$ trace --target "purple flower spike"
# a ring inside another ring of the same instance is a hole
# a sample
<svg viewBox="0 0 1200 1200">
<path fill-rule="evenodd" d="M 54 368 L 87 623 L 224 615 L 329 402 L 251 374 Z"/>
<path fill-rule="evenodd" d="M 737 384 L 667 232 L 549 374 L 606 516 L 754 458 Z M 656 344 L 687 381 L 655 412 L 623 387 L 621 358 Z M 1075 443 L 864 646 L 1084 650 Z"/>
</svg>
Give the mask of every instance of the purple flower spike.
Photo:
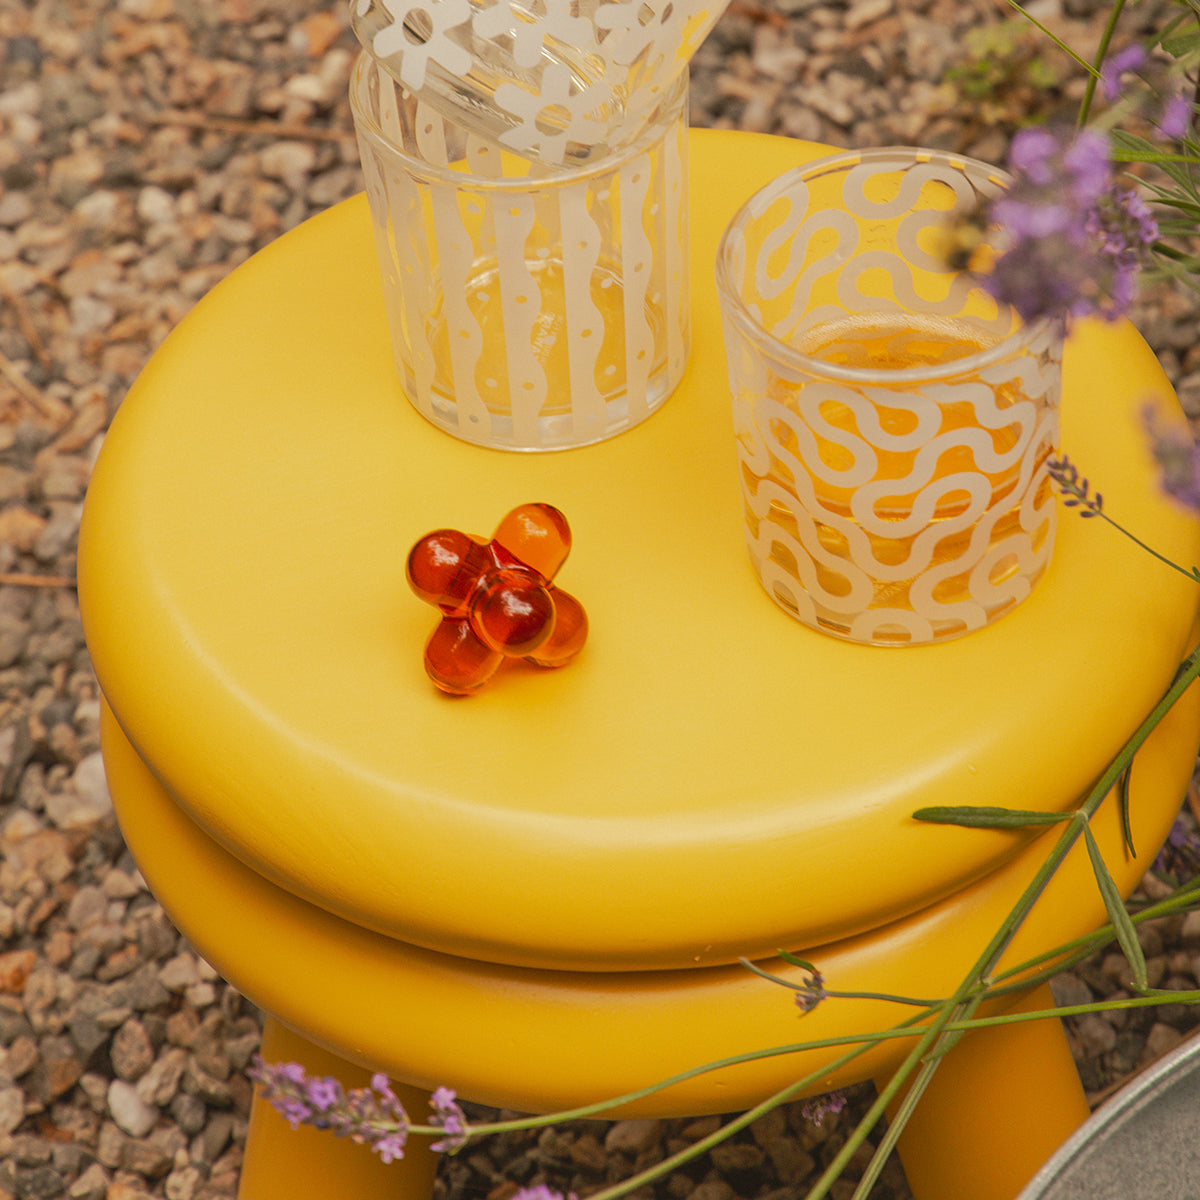
<svg viewBox="0 0 1200 1200">
<path fill-rule="evenodd" d="M 1010 150 L 1010 165 L 1015 172 L 1025 175 L 1033 183 L 1044 185 L 1053 182 L 1052 163 L 1059 151 L 1057 139 L 1046 129 L 1034 127 L 1019 131 L 1014 137 Z"/>
<path fill-rule="evenodd" d="M 1085 129 L 1078 133 L 1072 144 L 1065 149 L 1061 160 L 1070 177 L 1071 193 L 1080 205 L 1087 206 L 1097 203 L 1112 184 L 1111 152 L 1109 141 L 1106 135 L 1095 130 Z"/>
<path fill-rule="evenodd" d="M 847 1102 L 846 1093 L 840 1089 L 812 1098 L 802 1105 L 801 1112 L 802 1116 L 812 1124 L 818 1127 L 822 1126 L 826 1116 L 839 1114 L 845 1107 Z"/>
<path fill-rule="evenodd" d="M 310 1080 L 307 1090 L 309 1099 L 316 1109 L 323 1112 L 328 1110 L 340 1102 L 343 1098 L 343 1092 L 341 1086 L 334 1078 Z"/>
<path fill-rule="evenodd" d="M 286 1098 L 280 1098 L 272 1101 L 273 1106 L 289 1123 L 293 1130 L 297 1129 L 312 1116 L 311 1110 L 305 1102 L 298 1099 Z"/>
<path fill-rule="evenodd" d="M 1187 134 L 1193 118 L 1193 105 L 1188 96 L 1182 93 L 1171 96 L 1166 103 L 1158 127 L 1163 136 L 1169 140 L 1180 140 Z"/>
<path fill-rule="evenodd" d="M 295 1129 L 302 1125 L 329 1130 L 356 1143 L 368 1145 L 387 1163 L 402 1156 L 408 1133 L 408 1118 L 385 1075 L 374 1075 L 371 1088 L 354 1088 L 347 1093 L 335 1078 L 309 1077 L 303 1067 L 297 1063 L 268 1064 L 258 1055 L 248 1074 L 259 1087 L 262 1095 Z"/>
<path fill-rule="evenodd" d="M 465 1114 L 457 1102 L 455 1091 L 445 1087 L 439 1087 L 431 1095 L 430 1104 L 434 1111 L 431 1123 L 442 1128 L 446 1136 L 432 1145 L 432 1149 L 438 1152 L 454 1153 L 465 1144 L 469 1137 Z"/>
<path fill-rule="evenodd" d="M 1188 817 L 1181 813 L 1172 828 L 1164 845 L 1151 866 L 1153 871 L 1172 874 L 1182 880 L 1194 875 L 1200 867 L 1200 842 Z"/>
<path fill-rule="evenodd" d="M 512 1200 L 575 1200 L 575 1194 L 571 1193 L 566 1198 L 562 1193 L 552 1189 L 544 1184 L 540 1184 L 519 1189 L 512 1198 Z"/>
<path fill-rule="evenodd" d="M 826 995 L 824 987 L 824 978 L 820 971 L 814 969 L 810 972 L 803 985 L 796 990 L 794 1001 L 803 1014 L 813 1011 Z"/>
<path fill-rule="evenodd" d="M 1163 424 L 1152 402 L 1148 402 L 1142 409 L 1142 422 L 1149 438 L 1153 455 L 1159 467 L 1162 489 L 1168 496 L 1195 512 L 1200 512 L 1200 452 L 1185 429 L 1177 426 L 1167 426 Z"/>
<path fill-rule="evenodd" d="M 392 1134 L 381 1138 L 373 1144 L 372 1149 L 378 1154 L 384 1163 L 389 1163 L 403 1156 L 405 1141 L 404 1135 Z"/>
<path fill-rule="evenodd" d="M 1128 71 L 1136 72 L 1144 66 L 1148 57 L 1146 49 L 1141 44 L 1133 43 L 1114 54 L 1105 62 L 1101 70 L 1101 86 L 1106 100 L 1111 103 L 1119 98 L 1121 91 L 1120 75 Z"/>
<path fill-rule="evenodd" d="M 993 216 L 1011 235 L 1019 238 L 1038 239 L 1058 234 L 1069 234 L 1074 226 L 1078 226 L 1076 215 L 1068 204 L 1038 203 L 1022 200 L 1017 194 L 999 198 L 993 207 Z"/>
<path fill-rule="evenodd" d="M 1110 141 L 1104 133 L 1086 129 L 1077 133 L 1030 128 L 1014 137 L 1010 159 L 1014 177 L 1011 186 L 993 201 L 988 214 L 999 230 L 998 255 L 981 285 L 999 301 L 1012 306 L 1025 321 L 1099 313 L 1110 320 L 1124 313 L 1134 297 L 1136 274 L 1159 233 L 1148 208 L 1134 193 L 1114 188 Z"/>
</svg>

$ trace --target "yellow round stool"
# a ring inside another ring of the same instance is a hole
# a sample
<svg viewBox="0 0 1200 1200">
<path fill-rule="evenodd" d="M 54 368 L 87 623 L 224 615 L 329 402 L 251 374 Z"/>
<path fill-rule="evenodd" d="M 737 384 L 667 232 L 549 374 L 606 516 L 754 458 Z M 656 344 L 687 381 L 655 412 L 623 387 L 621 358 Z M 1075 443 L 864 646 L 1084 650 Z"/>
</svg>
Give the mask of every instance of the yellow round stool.
<svg viewBox="0 0 1200 1200">
<path fill-rule="evenodd" d="M 544 1112 L 622 1094 L 699 1064 L 774 1046 L 882 1028 L 898 1018 L 884 1001 L 828 1001 L 801 1018 L 789 995 L 737 964 L 790 949 L 814 961 L 834 989 L 944 996 L 954 990 L 1045 855 L 1053 838 L 926 826 L 910 816 L 925 804 L 996 804 L 1064 811 L 1085 792 L 1168 684 L 1192 637 L 1197 589 L 1100 523 L 1062 517 L 1054 562 L 1030 598 L 993 627 L 942 645 L 902 651 L 853 646 L 800 627 L 764 594 L 746 562 L 713 267 L 718 236 L 737 205 L 767 180 L 824 148 L 772 137 L 697 131 L 691 135 L 694 344 L 683 387 L 649 423 L 602 445 L 548 455 L 514 455 L 459 443 L 426 424 L 403 399 L 392 364 L 365 199 L 344 203 L 270 245 L 206 297 L 153 358 L 115 420 L 92 479 L 80 544 L 80 592 L 88 641 L 107 704 L 103 750 L 122 830 L 151 887 L 196 949 L 270 1016 L 263 1051 L 353 1081 L 378 1068 L 403 1081 L 414 1118 L 425 1115 L 421 1090 L 443 1084 L 478 1102 Z M 438 614 L 406 588 L 404 558 L 418 536 L 447 525 L 486 535 L 510 507 L 545 500 L 567 513 L 576 547 L 555 581 L 583 600 L 592 628 L 584 654 L 564 670 L 506 669 L 479 695 L 457 700 L 438 693 L 424 675 L 421 651 Z M 1087 1112 L 1057 1021 L 970 1034 L 947 1056 L 900 1147 L 920 1200 L 1009 1200 Z M 1082 323 L 1067 347 L 1063 445 L 1103 489 L 1107 508 L 1178 561 L 1200 562 L 1200 526 L 1159 496 L 1136 415 L 1147 394 L 1173 395 L 1145 342 L 1126 324 Z M 420 1195 L 433 1162 L 418 1146 L 389 1168 L 362 1148 L 287 1124 L 255 1102 L 242 1200 Z M 1168 831 L 1191 771 L 1200 718 L 1200 694 L 1193 688 L 1140 753 L 1132 781 L 1137 860 L 1125 856 L 1112 797 L 1094 827 L 1118 886 L 1129 892 Z M 744 1109 L 834 1057 L 809 1053 L 771 1057 L 699 1076 L 624 1110 L 645 1115 Z M 1006 958 L 1017 962 L 1101 925 L 1105 914 L 1084 853 L 1073 853 Z M 904 1051 L 892 1042 L 822 1080 L 821 1088 L 890 1072 Z"/>
</svg>

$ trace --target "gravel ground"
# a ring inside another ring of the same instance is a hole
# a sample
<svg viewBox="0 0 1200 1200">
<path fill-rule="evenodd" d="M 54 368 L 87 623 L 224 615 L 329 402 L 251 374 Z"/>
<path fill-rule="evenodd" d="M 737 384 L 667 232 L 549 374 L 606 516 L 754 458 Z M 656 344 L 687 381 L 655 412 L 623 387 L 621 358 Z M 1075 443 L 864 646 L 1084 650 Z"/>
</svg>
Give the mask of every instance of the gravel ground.
<svg viewBox="0 0 1200 1200">
<path fill-rule="evenodd" d="M 0 1200 L 222 1199 L 234 1196 L 251 1090 L 243 1071 L 259 1042 L 259 1014 L 185 945 L 145 887 L 115 828 L 98 751 L 98 699 L 73 592 L 77 527 L 88 474 L 110 419 L 141 365 L 199 296 L 261 245 L 361 187 L 345 92 L 354 46 L 342 4 L 304 0 L 0 0 L 0 847 Z M 1080 85 L 1038 41 L 1006 25 L 1003 0 L 780 0 L 770 5 L 736 1 L 694 61 L 693 124 L 741 127 L 848 145 L 921 143 L 1001 161 L 1015 119 L 1069 108 Z M 507 1200 L 518 1184 L 542 1180 L 585 1193 L 709 1132 L 715 1119 L 663 1122 L 584 1122 L 483 1143 L 444 1165 L 443 1195 Z M 842 1143 L 863 1095 L 817 1126 L 796 1105 L 768 1116 L 738 1139 L 661 1183 L 655 1195 L 680 1200 L 797 1196 Z M 1184 1037 L 1200 1016 L 1167 1004 L 1135 1014 L 1089 1017 L 1071 1027 L 1084 1085 L 1097 1100 Z M 1150 291 L 1137 316 L 1193 416 L 1200 416 L 1200 353 L 1195 302 L 1167 289 Z M 1183 989 L 1200 981 L 1200 920 L 1176 918 L 1142 930 L 1153 979 Z M 1098 954 L 1056 985 L 1061 1003 L 1122 994 L 1124 962 L 1111 951 Z M 1040 0 L 1039 13 L 1078 47 L 1094 44 L 1098 27 L 1091 0 Z M 899 1200 L 910 1193 L 894 1163 L 874 1195 Z M 1135 18 L 1151 25 L 1162 4 L 1144 0 Z"/>
</svg>

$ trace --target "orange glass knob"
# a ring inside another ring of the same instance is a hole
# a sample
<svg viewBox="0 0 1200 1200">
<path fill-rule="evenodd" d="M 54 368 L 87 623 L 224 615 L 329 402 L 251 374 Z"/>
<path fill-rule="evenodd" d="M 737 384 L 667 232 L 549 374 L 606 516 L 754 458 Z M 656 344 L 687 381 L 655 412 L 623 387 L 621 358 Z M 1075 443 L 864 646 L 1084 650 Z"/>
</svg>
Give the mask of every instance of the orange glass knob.
<svg viewBox="0 0 1200 1200">
<path fill-rule="evenodd" d="M 517 506 L 502 519 L 490 542 L 454 529 L 435 530 L 414 544 L 407 561 L 407 578 L 416 596 L 440 609 L 443 616 L 425 648 L 425 669 L 436 686 L 449 694 L 469 694 L 481 688 L 506 659 L 521 659 L 547 668 L 565 665 L 580 651 L 587 637 L 587 617 L 579 601 L 551 582 L 569 553 L 572 538 L 565 516 L 550 504 L 534 503 Z"/>
</svg>

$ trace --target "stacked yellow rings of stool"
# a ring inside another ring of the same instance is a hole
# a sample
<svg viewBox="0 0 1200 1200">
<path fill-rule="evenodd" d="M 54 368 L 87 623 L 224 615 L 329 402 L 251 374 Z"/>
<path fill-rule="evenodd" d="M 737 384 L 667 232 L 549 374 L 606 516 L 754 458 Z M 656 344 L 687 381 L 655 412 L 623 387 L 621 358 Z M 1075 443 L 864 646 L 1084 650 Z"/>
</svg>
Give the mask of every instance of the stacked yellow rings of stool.
<svg viewBox="0 0 1200 1200">
<path fill-rule="evenodd" d="M 423 1086 L 447 1084 L 476 1100 L 539 1111 L 619 1094 L 711 1059 L 893 1024 L 897 1011 L 877 1002 L 828 1002 L 801 1019 L 789 996 L 736 963 L 790 949 L 816 961 L 832 987 L 928 995 L 951 992 L 1040 861 L 1049 839 L 920 825 L 910 814 L 924 804 L 995 804 L 1061 811 L 1077 801 L 1167 686 L 1191 639 L 1198 590 L 1100 523 L 1062 514 L 1054 562 L 1030 598 L 992 628 L 939 646 L 900 651 L 854 646 L 801 628 L 764 594 L 746 562 L 713 264 L 718 236 L 736 207 L 765 181 L 826 148 L 766 136 L 692 132 L 693 353 L 684 385 L 651 421 L 602 445 L 547 455 L 514 455 L 459 443 L 423 422 L 401 395 L 392 363 L 365 199 L 350 200 L 277 240 L 213 290 L 155 355 L 112 424 L 85 507 L 79 582 L 88 641 L 107 704 L 104 751 L 122 828 L 150 884 L 195 947 L 251 999 L 335 1053 Z M 575 548 L 556 579 L 588 608 L 591 639 L 577 662 L 559 671 L 513 668 L 465 701 L 437 694 L 422 672 L 422 647 L 437 614 L 407 591 L 403 561 L 415 538 L 444 525 L 487 535 L 504 511 L 523 501 L 549 501 L 569 516 Z M 1064 372 L 1064 447 L 1104 492 L 1106 508 L 1172 558 L 1200 563 L 1200 527 L 1159 494 L 1138 418 L 1144 397 L 1173 395 L 1152 354 L 1130 325 L 1082 322 L 1069 342 Z M 1144 749 L 1133 777 L 1137 861 L 1125 857 L 1111 800 L 1095 825 L 1113 874 L 1128 892 L 1169 830 L 1191 770 L 1200 715 L 1190 694 Z M 641 1104 L 641 1113 L 729 1111 L 750 1105 L 822 1060 L 779 1056 L 699 1077 Z M 1103 908 L 1083 857 L 1074 856 L 1012 948 L 1011 962 L 1103 923 Z M 876 1075 L 901 1053 L 890 1045 L 846 1075 Z"/>
</svg>

